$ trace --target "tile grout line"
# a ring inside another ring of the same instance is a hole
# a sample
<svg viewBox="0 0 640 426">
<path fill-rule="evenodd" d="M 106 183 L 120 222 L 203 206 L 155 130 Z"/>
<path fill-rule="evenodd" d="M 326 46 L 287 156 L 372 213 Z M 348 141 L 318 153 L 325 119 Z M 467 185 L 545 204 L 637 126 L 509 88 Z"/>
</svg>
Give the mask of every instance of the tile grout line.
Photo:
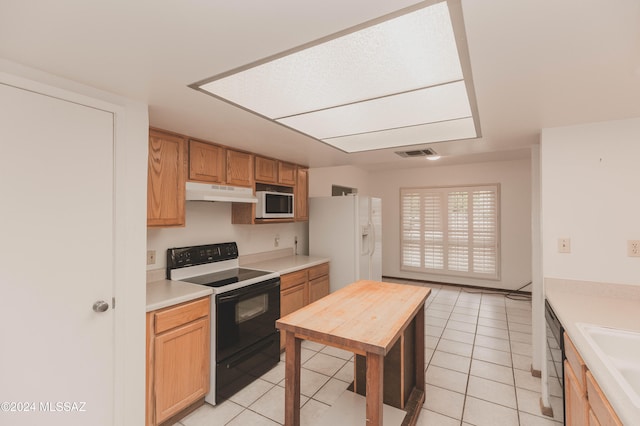
<svg viewBox="0 0 640 426">
<path fill-rule="evenodd" d="M 478 308 L 478 312 L 476 315 L 476 319 L 475 328 L 470 359 L 469 367 L 467 375 L 467 380 L 464 397 L 462 411 L 461 420 L 460 425 L 462 426 L 464 419 L 464 414 L 466 406 L 468 395 L 469 385 L 471 374 L 471 370 L 473 363 L 473 355 L 475 351 L 476 344 L 475 344 L 477 336 L 479 316 L 482 303 L 482 293 L 480 296 L 480 300 Z"/>
<path fill-rule="evenodd" d="M 506 301 L 506 295 L 505 298 L 505 312 L 507 327 L 507 335 L 510 349 L 509 353 L 511 361 L 511 371 L 512 373 L 514 386 L 513 387 L 516 405 L 516 412 L 518 420 L 518 424 L 521 425 L 521 418 L 519 406 L 519 402 L 517 390 L 517 384 L 515 374 L 515 370 L 513 356 L 513 352 L 511 342 L 511 330 L 509 326 L 509 316 Z"/>
</svg>

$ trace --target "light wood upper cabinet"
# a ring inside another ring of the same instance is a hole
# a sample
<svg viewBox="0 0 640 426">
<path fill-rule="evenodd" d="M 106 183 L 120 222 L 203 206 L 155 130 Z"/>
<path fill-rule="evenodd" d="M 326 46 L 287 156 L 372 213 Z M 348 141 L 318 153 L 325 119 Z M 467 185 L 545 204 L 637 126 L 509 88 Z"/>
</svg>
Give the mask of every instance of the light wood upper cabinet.
<svg viewBox="0 0 640 426">
<path fill-rule="evenodd" d="M 278 161 L 278 183 L 282 185 L 292 186 L 296 186 L 296 165 L 289 163 Z"/>
<path fill-rule="evenodd" d="M 232 149 L 227 149 L 227 168 L 226 183 L 230 185 L 250 187 L 253 187 L 254 183 L 254 156 L 249 153 L 231 150 Z"/>
<path fill-rule="evenodd" d="M 308 168 L 297 167 L 296 172 L 295 201 L 295 221 L 308 221 L 309 217 L 308 204 Z"/>
<path fill-rule="evenodd" d="M 209 392 L 210 348 L 210 296 L 175 306 L 147 313 L 147 382 L 146 425 L 155 426 L 179 414 L 183 415 L 183 410 L 202 399 Z"/>
<path fill-rule="evenodd" d="M 255 156 L 255 179 L 257 182 L 272 183 L 277 183 L 278 179 L 278 161 L 276 160 L 263 157 L 259 156 Z"/>
<path fill-rule="evenodd" d="M 226 175 L 226 153 L 223 147 L 191 139 L 189 142 L 189 180 L 194 181 L 213 183 L 225 183 Z"/>
<path fill-rule="evenodd" d="M 287 186 L 296 186 L 296 165 L 269 158 L 259 156 L 255 156 L 255 178 L 256 182 L 266 183 L 270 183 Z"/>
<path fill-rule="evenodd" d="M 297 165 L 232 149 L 227 147 L 158 129 L 150 129 L 149 134 L 147 211 L 147 227 L 173 227 L 185 225 L 185 185 L 187 180 L 197 182 L 256 188 L 256 181 L 258 186 L 279 185 L 286 192 L 290 192 L 292 187 L 295 197 L 295 217 L 278 219 L 255 219 L 255 205 L 234 203 L 232 210 L 232 224 L 279 223 L 308 220 L 308 169 Z"/>
<path fill-rule="evenodd" d="M 185 222 L 185 193 L 186 171 L 186 143 L 183 137 L 151 129 L 149 133 L 148 174 L 147 209 L 147 226 L 153 227 L 184 226 Z"/>
</svg>

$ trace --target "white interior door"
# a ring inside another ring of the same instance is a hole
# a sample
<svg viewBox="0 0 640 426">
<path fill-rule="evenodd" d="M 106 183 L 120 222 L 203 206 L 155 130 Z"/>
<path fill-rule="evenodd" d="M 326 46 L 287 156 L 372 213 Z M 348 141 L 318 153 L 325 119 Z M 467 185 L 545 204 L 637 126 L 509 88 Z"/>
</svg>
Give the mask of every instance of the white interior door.
<svg viewBox="0 0 640 426">
<path fill-rule="evenodd" d="M 0 84 L 1 197 L 0 218 L 0 303 L 2 348 L 0 352 L 0 402 L 9 402 L 15 405 L 1 407 L 0 424 L 23 425 L 111 425 L 114 421 L 114 312 L 111 308 L 114 286 L 114 121 L 112 113 L 6 85 Z M 95 313 L 91 305 L 102 299 L 110 305 L 106 312 Z"/>
</svg>

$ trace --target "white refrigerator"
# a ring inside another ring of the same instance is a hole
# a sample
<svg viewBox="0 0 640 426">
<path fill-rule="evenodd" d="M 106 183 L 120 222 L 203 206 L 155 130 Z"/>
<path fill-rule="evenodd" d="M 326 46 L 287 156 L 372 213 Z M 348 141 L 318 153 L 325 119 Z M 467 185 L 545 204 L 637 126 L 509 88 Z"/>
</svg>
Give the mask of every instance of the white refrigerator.
<svg viewBox="0 0 640 426">
<path fill-rule="evenodd" d="M 317 197 L 309 198 L 309 255 L 314 256 L 322 256 L 330 259 L 330 291 L 333 292 L 351 283 L 361 279 L 366 279 L 380 281 L 382 276 L 381 256 L 382 246 L 382 238 L 381 199 L 366 196 L 352 195 L 345 196 Z"/>
</svg>

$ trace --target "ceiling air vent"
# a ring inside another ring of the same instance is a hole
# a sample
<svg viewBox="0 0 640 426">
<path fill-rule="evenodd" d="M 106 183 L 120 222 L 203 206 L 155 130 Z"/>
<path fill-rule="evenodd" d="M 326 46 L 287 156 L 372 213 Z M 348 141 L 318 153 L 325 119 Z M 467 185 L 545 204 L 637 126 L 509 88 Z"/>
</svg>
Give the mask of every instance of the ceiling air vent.
<svg viewBox="0 0 640 426">
<path fill-rule="evenodd" d="M 396 151 L 395 153 L 401 157 L 406 158 L 418 157 L 433 156 L 437 155 L 437 153 L 433 150 L 429 148 L 425 149 L 418 150 L 402 151 Z"/>
</svg>

